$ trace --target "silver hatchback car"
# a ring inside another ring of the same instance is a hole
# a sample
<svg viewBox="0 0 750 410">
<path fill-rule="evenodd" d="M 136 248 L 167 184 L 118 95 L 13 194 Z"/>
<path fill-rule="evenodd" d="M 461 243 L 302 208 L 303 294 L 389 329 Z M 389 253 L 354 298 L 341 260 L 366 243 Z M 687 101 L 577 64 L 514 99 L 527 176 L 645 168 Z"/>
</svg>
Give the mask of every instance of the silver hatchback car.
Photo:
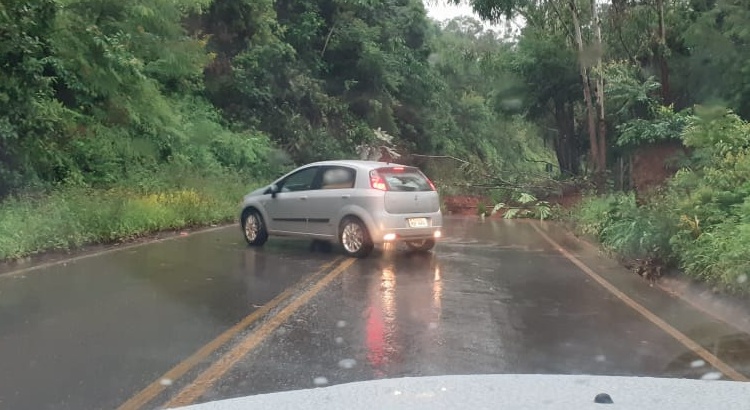
<svg viewBox="0 0 750 410">
<path fill-rule="evenodd" d="M 375 245 L 390 242 L 404 242 L 413 250 L 427 251 L 433 248 L 437 239 L 441 237 L 442 218 L 439 196 L 433 184 L 418 168 L 390 163 L 353 160 L 317 162 L 300 167 L 278 179 L 270 185 L 252 192 L 244 197 L 240 222 L 246 240 L 252 246 L 262 246 L 270 235 L 303 237 L 323 240 L 340 244 L 347 255 L 355 257 L 366 257 Z"/>
</svg>

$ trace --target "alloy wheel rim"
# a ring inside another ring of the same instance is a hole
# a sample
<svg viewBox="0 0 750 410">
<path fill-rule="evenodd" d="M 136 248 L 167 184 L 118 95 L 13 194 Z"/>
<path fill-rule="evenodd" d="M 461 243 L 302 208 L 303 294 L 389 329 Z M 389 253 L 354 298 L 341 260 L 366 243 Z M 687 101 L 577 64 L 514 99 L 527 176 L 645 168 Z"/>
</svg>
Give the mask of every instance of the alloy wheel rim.
<svg viewBox="0 0 750 410">
<path fill-rule="evenodd" d="M 257 238 L 260 228 L 260 224 L 258 219 L 255 214 L 251 214 L 247 216 L 245 223 L 245 234 L 247 239 L 252 242 Z"/>
<path fill-rule="evenodd" d="M 358 224 L 354 223 L 348 223 L 344 228 L 342 234 L 342 243 L 345 249 L 350 253 L 354 253 L 360 250 L 363 244 L 364 240 L 364 236 L 363 232 L 361 228 Z"/>
</svg>

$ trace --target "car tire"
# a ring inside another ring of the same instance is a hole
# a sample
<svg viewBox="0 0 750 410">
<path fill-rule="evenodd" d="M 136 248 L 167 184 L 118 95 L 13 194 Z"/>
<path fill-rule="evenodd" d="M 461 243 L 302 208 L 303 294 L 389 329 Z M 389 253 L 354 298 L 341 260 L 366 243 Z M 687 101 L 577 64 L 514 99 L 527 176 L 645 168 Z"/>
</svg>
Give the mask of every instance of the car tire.
<svg viewBox="0 0 750 410">
<path fill-rule="evenodd" d="M 354 217 L 347 217 L 340 223 L 339 236 L 339 242 L 345 254 L 350 257 L 363 258 L 367 256 L 372 252 L 374 245 L 372 241 L 368 230 L 362 221 Z"/>
<path fill-rule="evenodd" d="M 433 249 L 436 243 L 434 239 L 423 239 L 425 240 L 413 241 L 406 241 L 406 244 L 409 249 L 413 251 L 424 252 L 431 251 L 429 250 Z"/>
<path fill-rule="evenodd" d="M 243 235 L 248 244 L 249 245 L 259 247 L 265 244 L 268 238 L 268 233 L 262 216 L 256 209 L 249 208 L 244 211 L 241 219 Z"/>
</svg>

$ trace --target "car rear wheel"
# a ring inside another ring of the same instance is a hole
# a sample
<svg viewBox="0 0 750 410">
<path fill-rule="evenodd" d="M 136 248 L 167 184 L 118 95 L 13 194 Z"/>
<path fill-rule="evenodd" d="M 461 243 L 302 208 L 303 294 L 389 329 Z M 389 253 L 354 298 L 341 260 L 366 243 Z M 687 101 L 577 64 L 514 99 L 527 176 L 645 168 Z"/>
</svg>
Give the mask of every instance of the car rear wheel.
<svg viewBox="0 0 750 410">
<path fill-rule="evenodd" d="M 339 236 L 339 241 L 344 251 L 348 256 L 353 257 L 361 258 L 365 257 L 371 253 L 374 246 L 368 231 L 364 224 L 358 218 L 348 217 L 342 221 Z"/>
<path fill-rule="evenodd" d="M 243 232 L 245 239 L 250 246 L 262 246 L 268 240 L 268 234 L 262 217 L 259 212 L 253 209 L 248 209 L 243 212 L 242 223 Z"/>
<path fill-rule="evenodd" d="M 431 250 L 435 245 L 435 239 L 422 239 L 424 240 L 410 241 L 405 241 L 408 248 L 415 251 L 424 252 Z"/>
</svg>

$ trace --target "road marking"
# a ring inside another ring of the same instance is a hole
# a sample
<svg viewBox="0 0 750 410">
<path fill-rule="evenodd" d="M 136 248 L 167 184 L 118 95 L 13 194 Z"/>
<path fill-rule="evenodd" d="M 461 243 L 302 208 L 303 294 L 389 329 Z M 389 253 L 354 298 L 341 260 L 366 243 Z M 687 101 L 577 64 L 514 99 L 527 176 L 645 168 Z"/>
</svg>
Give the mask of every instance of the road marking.
<svg viewBox="0 0 750 410">
<path fill-rule="evenodd" d="M 682 301 L 696 309 L 713 318 L 717 321 L 741 333 L 750 333 L 750 330 L 744 327 L 730 321 L 721 315 L 707 308 L 696 302 L 684 292 L 681 292 L 668 287 L 657 281 L 655 285 L 669 296 L 678 298 Z M 578 238 L 579 242 L 590 249 L 597 250 L 596 245 L 583 238 Z"/>
<path fill-rule="evenodd" d="M 615 296 L 627 305 L 639 313 L 655 325 L 692 351 L 725 375 L 735 381 L 750 381 L 750 379 L 727 364 L 700 345 L 637 302 L 618 289 L 613 285 L 586 265 L 580 260 L 565 249 L 550 237 L 535 224 L 532 224 L 533 228 L 549 243 L 559 251 L 564 256 L 590 277 Z"/>
<path fill-rule="evenodd" d="M 157 239 L 147 240 L 133 244 L 119 245 L 112 245 L 112 248 L 63 259 L 55 261 L 43 263 L 25 268 L 20 268 L 15 270 L 11 270 L 7 272 L 0 272 L 0 278 L 5 277 L 9 277 L 38 270 L 49 268 L 54 266 L 61 265 L 116 252 L 128 250 L 148 245 L 160 243 L 187 237 L 176 234 L 175 235 Z M 220 226 L 202 229 L 190 232 L 190 236 L 199 234 L 212 232 L 229 228 L 235 224 L 228 224 Z"/>
<path fill-rule="evenodd" d="M 174 397 L 165 404 L 162 408 L 172 408 L 190 405 L 198 399 L 238 362 L 268 337 L 285 322 L 301 307 L 307 303 L 326 286 L 354 263 L 357 259 L 346 259 L 333 270 L 270 319 L 255 331 L 251 333 L 199 375 L 194 381 L 184 388 Z"/>
<path fill-rule="evenodd" d="M 167 379 L 173 382 L 179 379 L 239 333 L 247 328 L 289 298 L 305 284 L 313 283 L 329 268 L 341 260 L 341 256 L 323 265 L 313 274 L 304 278 L 278 295 L 270 301 L 251 313 L 236 324 L 202 347 L 186 359 L 175 366 L 127 401 L 117 408 L 120 410 L 135 410 L 143 407 L 167 388 L 161 381 Z"/>
</svg>

